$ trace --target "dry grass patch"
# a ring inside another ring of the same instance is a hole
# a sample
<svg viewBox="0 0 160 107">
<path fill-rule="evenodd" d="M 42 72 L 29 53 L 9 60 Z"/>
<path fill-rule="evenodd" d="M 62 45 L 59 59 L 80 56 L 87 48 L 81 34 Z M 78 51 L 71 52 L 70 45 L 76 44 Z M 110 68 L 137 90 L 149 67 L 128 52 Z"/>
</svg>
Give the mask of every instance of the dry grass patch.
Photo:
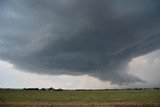
<svg viewBox="0 0 160 107">
<path fill-rule="evenodd" d="M 66 105 L 62 104 L 25 104 L 21 103 L 23 104 L 9 103 L 0 103 L 0 107 L 160 107 L 160 104 L 98 104 L 100 105 L 96 104 L 87 104 L 83 105 L 85 104 L 79 105 L 80 104 L 75 105 L 77 104 L 73 105 L 67 104 Z"/>
</svg>

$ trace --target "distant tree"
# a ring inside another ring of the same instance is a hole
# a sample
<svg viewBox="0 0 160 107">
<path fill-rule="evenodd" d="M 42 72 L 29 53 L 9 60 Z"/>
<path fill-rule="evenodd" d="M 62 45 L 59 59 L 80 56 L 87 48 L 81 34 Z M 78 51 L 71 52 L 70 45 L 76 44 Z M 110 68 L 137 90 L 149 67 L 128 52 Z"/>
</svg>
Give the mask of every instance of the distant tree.
<svg viewBox="0 0 160 107">
<path fill-rule="evenodd" d="M 55 91 L 63 91 L 63 89 L 59 88 L 60 89 L 55 89 Z"/>
<path fill-rule="evenodd" d="M 25 88 L 22 90 L 39 90 L 39 88 Z"/>
<path fill-rule="evenodd" d="M 160 88 L 159 87 L 155 87 L 152 89 L 159 90 Z"/>
<path fill-rule="evenodd" d="M 41 88 L 41 90 L 46 91 L 46 89 L 45 88 Z"/>
<path fill-rule="evenodd" d="M 54 88 L 50 87 L 48 90 L 50 91 L 55 90 Z"/>
</svg>

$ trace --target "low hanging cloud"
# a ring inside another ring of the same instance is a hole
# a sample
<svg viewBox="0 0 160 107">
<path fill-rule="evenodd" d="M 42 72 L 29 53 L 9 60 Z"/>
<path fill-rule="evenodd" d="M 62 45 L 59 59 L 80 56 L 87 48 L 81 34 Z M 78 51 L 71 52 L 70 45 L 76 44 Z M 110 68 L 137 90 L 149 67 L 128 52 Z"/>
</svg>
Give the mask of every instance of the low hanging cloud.
<svg viewBox="0 0 160 107">
<path fill-rule="evenodd" d="M 128 64 L 132 58 L 149 53 L 160 48 L 160 2 L 157 0 L 86 0 L 16 0 L 0 0 L 0 58 L 13 64 L 18 69 L 41 74 L 60 75 L 64 74 L 67 75 L 82 75 L 86 74 L 101 79 L 99 80 L 109 81 L 115 84 L 127 84 L 135 82 L 141 82 L 144 81 L 128 73 Z"/>
</svg>

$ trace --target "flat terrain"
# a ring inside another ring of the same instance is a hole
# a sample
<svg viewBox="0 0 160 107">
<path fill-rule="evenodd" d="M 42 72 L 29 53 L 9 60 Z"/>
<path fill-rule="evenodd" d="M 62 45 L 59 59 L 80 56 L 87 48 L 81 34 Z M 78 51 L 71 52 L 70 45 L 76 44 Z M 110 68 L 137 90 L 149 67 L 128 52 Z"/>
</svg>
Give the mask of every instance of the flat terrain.
<svg viewBox="0 0 160 107">
<path fill-rule="evenodd" d="M 146 89 L 148 90 L 113 90 L 87 91 L 66 91 L 68 90 L 62 91 L 46 91 L 38 90 L 40 91 L 28 90 L 0 90 L 0 107 L 11 107 L 10 104 L 13 107 L 21 107 L 20 105 L 26 106 L 27 105 L 31 105 L 29 106 L 26 107 L 31 107 L 32 104 L 35 107 L 42 107 L 40 106 L 47 107 L 60 107 L 63 105 L 70 107 L 72 106 L 70 105 L 77 105 L 77 107 L 81 105 L 91 105 L 88 107 L 107 107 L 103 105 L 110 105 L 109 107 L 118 107 L 120 106 L 110 106 L 113 105 L 124 105 L 122 104 L 129 105 L 137 105 L 132 107 L 160 107 L 160 90 Z M 140 105 L 147 105 L 145 106 L 138 106 Z M 132 106 L 126 106 L 126 107 L 130 107 Z M 48 105 L 49 106 L 44 106 L 44 105 Z M 95 106 L 95 105 L 99 105 L 100 106 Z M 125 106 L 121 106 L 121 107 L 125 107 Z M 19 104 L 19 106 L 16 105 Z"/>
</svg>

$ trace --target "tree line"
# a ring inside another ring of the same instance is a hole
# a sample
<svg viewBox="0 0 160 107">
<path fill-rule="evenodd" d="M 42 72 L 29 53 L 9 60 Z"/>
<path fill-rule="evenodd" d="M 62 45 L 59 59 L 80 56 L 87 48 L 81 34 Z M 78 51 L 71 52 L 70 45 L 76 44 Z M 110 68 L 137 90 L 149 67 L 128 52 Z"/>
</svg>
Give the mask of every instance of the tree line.
<svg viewBox="0 0 160 107">
<path fill-rule="evenodd" d="M 75 91 L 94 91 L 92 90 L 98 91 L 102 91 L 107 90 L 105 91 L 110 90 L 148 90 L 149 89 L 160 90 L 160 87 L 155 87 L 151 88 L 132 88 L 118 89 L 75 89 Z M 63 91 L 65 90 L 60 88 L 56 89 L 51 87 L 49 88 L 25 88 L 21 89 L 13 88 L 0 88 L 0 90 L 36 90 L 39 91 L 37 90 L 46 91 Z"/>
<path fill-rule="evenodd" d="M 56 89 L 51 87 L 49 88 L 23 88 L 23 90 L 36 90 L 49 91 L 63 91 L 63 89 L 59 88 L 60 89 Z"/>
</svg>

